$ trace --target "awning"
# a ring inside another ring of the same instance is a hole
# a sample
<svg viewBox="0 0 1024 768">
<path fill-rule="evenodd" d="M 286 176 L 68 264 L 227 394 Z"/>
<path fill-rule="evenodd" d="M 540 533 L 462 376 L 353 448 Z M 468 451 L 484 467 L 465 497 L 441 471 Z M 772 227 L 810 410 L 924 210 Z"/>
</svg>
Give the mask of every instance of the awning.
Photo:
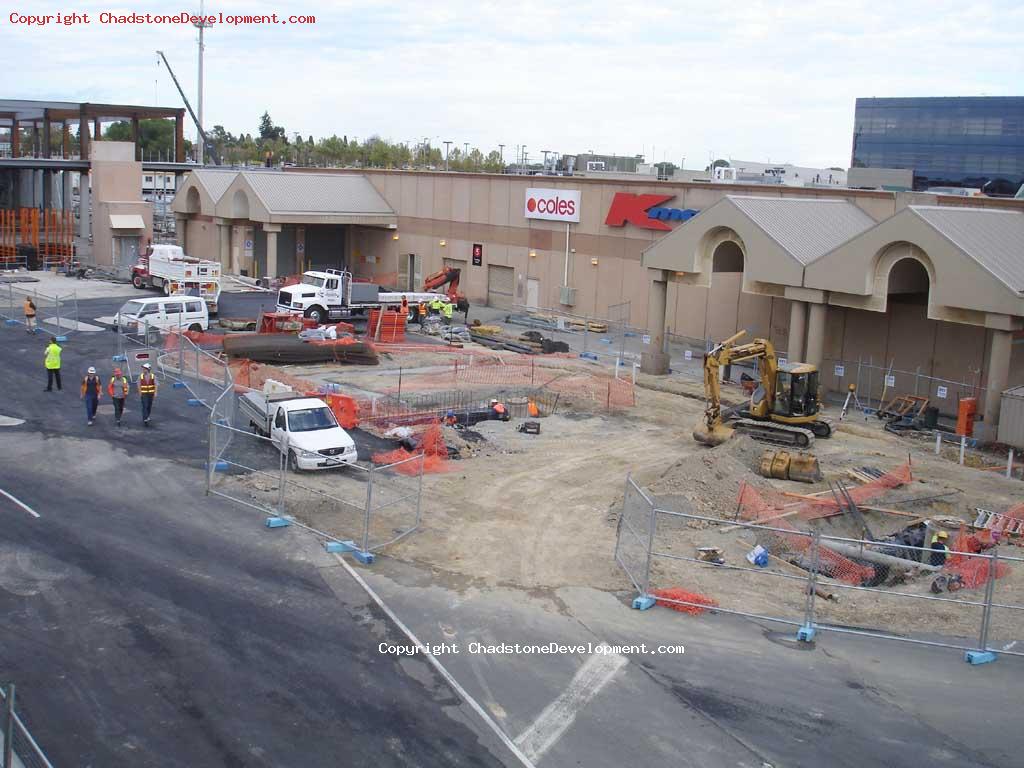
<svg viewBox="0 0 1024 768">
<path fill-rule="evenodd" d="M 111 229 L 145 229 L 145 224 L 141 215 L 135 214 L 112 214 L 109 216 Z"/>
</svg>

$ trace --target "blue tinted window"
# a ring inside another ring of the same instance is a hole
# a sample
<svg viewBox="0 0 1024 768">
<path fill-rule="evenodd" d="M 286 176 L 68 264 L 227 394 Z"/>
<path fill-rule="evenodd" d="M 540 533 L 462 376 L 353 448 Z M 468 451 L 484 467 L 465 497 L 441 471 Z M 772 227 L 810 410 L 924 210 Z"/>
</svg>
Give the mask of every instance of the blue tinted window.
<svg viewBox="0 0 1024 768">
<path fill-rule="evenodd" d="M 922 98 L 858 99 L 855 112 L 853 166 L 866 167 L 908 168 L 914 170 L 916 189 L 939 185 L 981 187 L 991 182 L 988 192 L 1011 194 L 1024 182 L 1024 97 L 972 97 L 968 98 Z"/>
</svg>

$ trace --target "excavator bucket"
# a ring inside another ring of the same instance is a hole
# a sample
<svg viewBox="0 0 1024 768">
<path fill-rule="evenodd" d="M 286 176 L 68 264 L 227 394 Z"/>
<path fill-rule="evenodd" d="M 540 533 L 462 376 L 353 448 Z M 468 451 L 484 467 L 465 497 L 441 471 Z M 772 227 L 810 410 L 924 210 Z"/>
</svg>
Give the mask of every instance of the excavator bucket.
<svg viewBox="0 0 1024 768">
<path fill-rule="evenodd" d="M 725 442 L 732 436 L 734 429 L 725 425 L 720 422 L 716 423 L 713 427 L 709 428 L 706 421 L 702 419 L 694 429 L 692 435 L 695 441 L 713 447 L 721 444 Z"/>
<path fill-rule="evenodd" d="M 806 453 L 799 453 L 782 450 L 766 450 L 762 456 L 758 472 L 764 477 L 810 483 L 819 481 L 822 477 L 818 460 L 814 455 Z"/>
</svg>

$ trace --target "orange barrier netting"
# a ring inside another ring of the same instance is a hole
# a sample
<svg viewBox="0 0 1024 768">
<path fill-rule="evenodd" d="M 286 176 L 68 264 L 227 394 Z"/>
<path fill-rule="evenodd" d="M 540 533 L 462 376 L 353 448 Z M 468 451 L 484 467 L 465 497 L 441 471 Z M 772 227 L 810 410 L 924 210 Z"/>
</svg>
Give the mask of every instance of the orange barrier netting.
<svg viewBox="0 0 1024 768">
<path fill-rule="evenodd" d="M 762 522 L 781 531 L 757 531 L 758 537 L 770 540 L 766 547 L 773 554 L 787 553 L 803 555 L 811 548 L 811 537 L 794 527 L 787 519 L 769 519 L 780 514 L 779 510 L 786 506 L 777 500 L 784 497 L 778 496 L 770 503 L 756 488 L 748 483 L 742 483 L 740 488 L 738 517 L 753 523 Z M 855 585 L 860 585 L 875 578 L 875 567 L 859 564 L 823 545 L 819 549 L 819 570 L 827 576 Z"/>
<path fill-rule="evenodd" d="M 448 471 L 450 467 L 448 456 L 448 451 L 439 422 L 434 421 L 424 432 L 420 437 L 416 448 L 412 451 L 402 448 L 375 454 L 371 457 L 374 463 L 380 465 L 387 465 L 401 462 L 420 454 L 424 456 L 423 473 L 435 473 Z M 396 465 L 394 469 L 401 474 L 412 475 L 419 475 L 419 466 L 413 462 Z"/>
<path fill-rule="evenodd" d="M 718 602 L 713 599 L 697 593 L 690 592 L 674 587 L 675 588 L 654 589 L 649 593 L 657 598 L 666 598 L 657 600 L 655 604 L 680 612 L 696 615 L 703 614 L 705 607 L 712 608 L 718 607 Z M 684 601 L 688 603 L 696 603 L 699 605 L 691 605 L 668 601 Z"/>
<path fill-rule="evenodd" d="M 855 504 L 860 505 L 865 504 L 878 497 L 887 491 L 909 483 L 913 480 L 910 461 L 886 473 L 876 480 L 854 487 L 848 487 L 849 495 Z M 832 496 L 825 496 L 815 499 L 808 499 L 804 502 L 808 509 L 801 509 L 801 517 L 808 519 L 815 517 L 827 516 L 840 510 L 840 506 Z"/>
<path fill-rule="evenodd" d="M 957 575 L 961 578 L 963 588 L 977 588 L 982 586 L 989 580 L 991 571 L 991 560 L 987 558 L 974 557 L 964 554 L 956 554 L 956 552 L 980 552 L 981 548 L 976 537 L 962 528 L 952 548 L 953 553 L 947 557 L 943 571 Z M 1009 572 L 1009 567 L 1004 563 L 997 563 L 995 574 L 996 579 L 1006 576 Z"/>
</svg>

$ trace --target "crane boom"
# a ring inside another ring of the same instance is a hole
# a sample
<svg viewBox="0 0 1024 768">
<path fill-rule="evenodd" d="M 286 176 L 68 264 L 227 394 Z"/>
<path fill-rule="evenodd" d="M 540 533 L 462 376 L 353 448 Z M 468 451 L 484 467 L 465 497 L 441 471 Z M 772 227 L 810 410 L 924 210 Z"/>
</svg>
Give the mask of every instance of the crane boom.
<svg viewBox="0 0 1024 768">
<path fill-rule="evenodd" d="M 197 117 L 191 105 L 179 83 L 168 60 L 163 51 L 157 50 L 156 52 L 162 59 L 179 93 L 203 140 L 204 147 L 211 157 L 216 165 L 220 165 L 219 160 L 212 150 L 212 146 Z M 200 158 L 200 163 L 205 162 L 205 158 Z"/>
</svg>

